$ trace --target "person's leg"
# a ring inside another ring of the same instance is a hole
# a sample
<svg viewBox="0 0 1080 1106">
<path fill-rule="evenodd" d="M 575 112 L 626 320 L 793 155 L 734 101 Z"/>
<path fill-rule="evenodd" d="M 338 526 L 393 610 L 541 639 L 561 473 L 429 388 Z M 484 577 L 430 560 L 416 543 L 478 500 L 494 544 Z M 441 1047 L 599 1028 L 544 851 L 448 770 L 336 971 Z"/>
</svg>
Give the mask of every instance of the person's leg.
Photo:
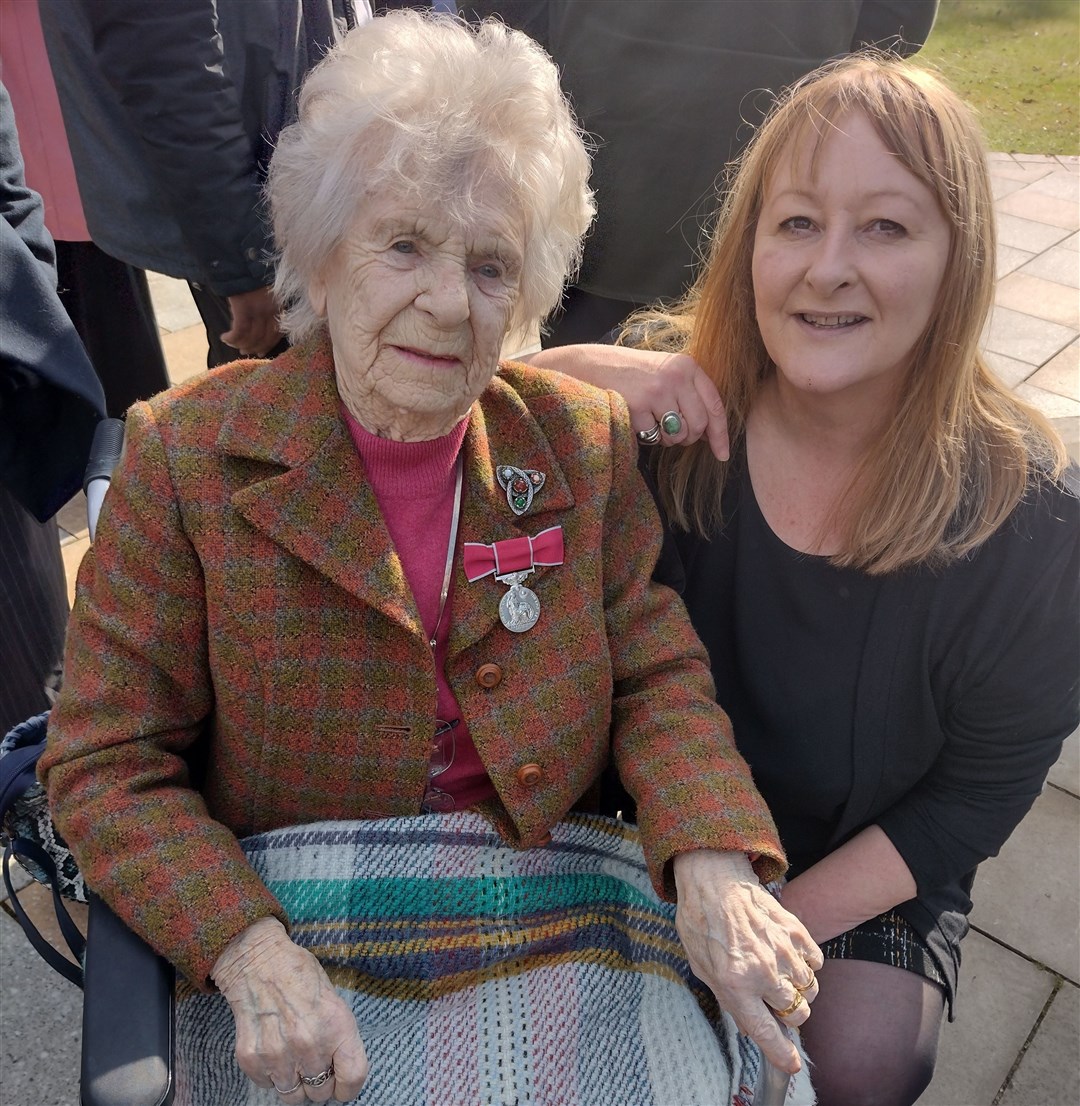
<svg viewBox="0 0 1080 1106">
<path fill-rule="evenodd" d="M 104 389 L 109 417 L 122 417 L 132 403 L 149 397 L 169 387 L 170 382 L 145 273 L 106 254 L 92 242 L 57 242 L 58 294 L 80 337 Z"/>
<path fill-rule="evenodd" d="M 68 611 L 67 590 L 56 521 L 52 519 L 42 525 L 0 484 L 0 620 L 0 737 L 15 725 L 50 707 L 46 687 L 60 666 Z"/>
<path fill-rule="evenodd" d="M 808 1021 L 800 1029 L 811 1067 L 810 1073 L 820 1106 L 911 1106 L 929 1083 L 934 1070 L 945 999 L 942 988 L 919 974 L 885 964 L 850 959 L 829 959 L 817 974 L 820 990 Z"/>
</svg>

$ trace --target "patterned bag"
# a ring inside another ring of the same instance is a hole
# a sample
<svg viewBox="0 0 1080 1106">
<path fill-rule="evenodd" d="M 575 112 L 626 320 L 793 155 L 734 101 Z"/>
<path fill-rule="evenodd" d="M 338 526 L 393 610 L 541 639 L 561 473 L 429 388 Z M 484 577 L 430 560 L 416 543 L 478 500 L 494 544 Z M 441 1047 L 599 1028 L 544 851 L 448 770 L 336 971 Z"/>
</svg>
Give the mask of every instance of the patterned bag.
<svg viewBox="0 0 1080 1106">
<path fill-rule="evenodd" d="M 45 746 L 48 711 L 14 727 L 0 742 L 0 844 L 17 857 L 24 868 L 38 882 L 55 889 L 62 897 L 83 903 L 87 901 L 83 877 L 66 843 L 51 822 L 45 790 L 33 774 L 36 763 Z M 23 847 L 28 842 L 44 852 L 46 860 L 35 859 L 36 850 Z M 55 870 L 49 869 L 50 860 Z"/>
<path fill-rule="evenodd" d="M 762 1063 L 757 1047 L 718 1008 L 709 990 L 691 974 L 674 927 L 674 907 L 656 899 L 634 827 L 599 817 L 575 816 L 555 827 L 548 847 L 522 851 L 508 847 L 478 814 L 460 813 L 364 822 L 329 822 L 260 834 L 243 842 L 245 853 L 292 919 L 292 938 L 315 953 L 355 1013 L 372 1069 L 359 1100 L 366 1106 L 443 1106 L 447 1103 L 625 1106 L 752 1106 Z M 233 1016 L 221 995 L 206 996 L 180 983 L 177 1016 L 177 1106 L 213 1106 L 280 1102 L 274 1092 L 258 1090 L 236 1067 Z M 814 1102 L 805 1067 L 786 1090 L 789 1106 Z"/>
</svg>

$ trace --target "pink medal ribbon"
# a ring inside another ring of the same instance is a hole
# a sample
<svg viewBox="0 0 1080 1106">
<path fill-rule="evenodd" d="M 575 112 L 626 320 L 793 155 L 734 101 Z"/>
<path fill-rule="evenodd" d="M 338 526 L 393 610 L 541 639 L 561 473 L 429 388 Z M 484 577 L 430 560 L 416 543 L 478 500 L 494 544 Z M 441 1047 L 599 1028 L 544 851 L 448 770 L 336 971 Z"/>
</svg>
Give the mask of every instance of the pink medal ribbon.
<svg viewBox="0 0 1080 1106">
<path fill-rule="evenodd" d="M 509 585 L 509 591 L 503 596 L 499 606 L 500 619 L 505 627 L 514 632 L 524 632 L 536 624 L 540 611 L 539 600 L 531 590 L 522 586 L 522 581 L 538 566 L 562 565 L 564 558 L 562 526 L 554 526 L 541 532 L 532 538 L 525 536 L 503 540 L 490 544 L 467 542 L 463 544 L 463 565 L 468 581 L 473 582 L 493 574 L 496 580 Z"/>
</svg>

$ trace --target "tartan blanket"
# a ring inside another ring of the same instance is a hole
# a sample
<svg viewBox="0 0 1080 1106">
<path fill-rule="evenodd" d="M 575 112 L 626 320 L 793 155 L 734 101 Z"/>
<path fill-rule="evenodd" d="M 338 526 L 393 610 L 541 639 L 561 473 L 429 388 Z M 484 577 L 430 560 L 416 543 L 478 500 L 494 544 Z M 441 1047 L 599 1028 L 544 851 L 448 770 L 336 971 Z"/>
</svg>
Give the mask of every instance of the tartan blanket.
<svg viewBox="0 0 1080 1106">
<path fill-rule="evenodd" d="M 507 847 L 481 815 L 460 813 L 360 822 L 328 822 L 265 833 L 242 842 L 250 861 L 290 915 L 293 939 L 314 952 L 354 1011 L 372 1068 L 358 1102 L 366 1106 L 469 1106 L 473 1104 L 576 1106 L 753 1106 L 761 1065 L 760 1052 L 718 1008 L 709 990 L 691 974 L 674 927 L 674 907 L 658 900 L 651 886 L 635 828 L 595 816 L 574 816 L 555 827 L 548 847 L 523 851 Z M 179 985 L 177 1007 L 177 1106 L 257 1106 L 281 1101 L 250 1083 L 234 1063 L 234 1021 L 225 1001 Z M 789 1087 L 786 1106 L 814 1102 L 805 1067 Z"/>
</svg>

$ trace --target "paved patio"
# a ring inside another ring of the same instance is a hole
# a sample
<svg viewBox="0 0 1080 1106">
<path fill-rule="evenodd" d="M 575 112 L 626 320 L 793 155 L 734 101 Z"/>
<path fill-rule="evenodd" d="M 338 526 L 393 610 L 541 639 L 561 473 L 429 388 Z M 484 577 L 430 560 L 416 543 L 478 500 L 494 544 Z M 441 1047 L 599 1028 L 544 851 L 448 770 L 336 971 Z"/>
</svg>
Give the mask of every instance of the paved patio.
<svg viewBox="0 0 1080 1106">
<path fill-rule="evenodd" d="M 957 1021 L 943 1029 L 938 1071 L 919 1106 L 1077 1106 L 1080 1096 L 1080 732 L 1072 735 L 1038 802 L 998 857 L 982 865 L 974 890 L 973 932 L 966 940 Z M 984 340 L 989 362 L 1004 381 L 1056 422 L 1076 460 L 1080 452 L 1080 159 L 992 154 L 999 227 L 997 306 Z M 39 961 L 7 915 L 0 915 L 0 1102 L 5 1106 L 78 1106 L 79 993 Z M 185 285 L 167 278 L 150 277 L 171 375 L 175 382 L 205 370 L 206 339 Z M 83 504 L 76 500 L 61 513 L 65 561 L 71 578 L 88 545 Z"/>
</svg>

